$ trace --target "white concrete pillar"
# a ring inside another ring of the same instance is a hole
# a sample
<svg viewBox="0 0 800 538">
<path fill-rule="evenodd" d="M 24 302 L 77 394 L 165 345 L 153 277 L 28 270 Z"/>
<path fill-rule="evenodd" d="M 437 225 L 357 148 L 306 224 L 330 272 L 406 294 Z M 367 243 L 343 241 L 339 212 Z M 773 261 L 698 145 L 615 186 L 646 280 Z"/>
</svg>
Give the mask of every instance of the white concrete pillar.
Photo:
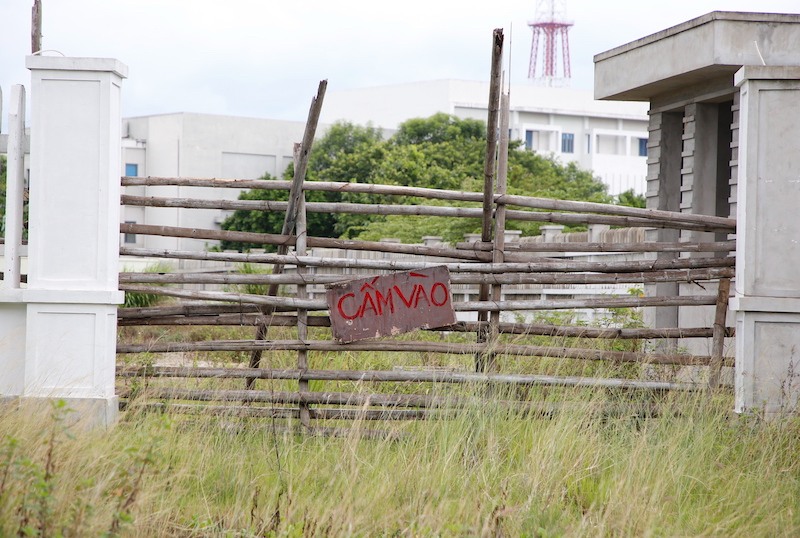
<svg viewBox="0 0 800 538">
<path fill-rule="evenodd" d="M 29 277 L 24 299 L 27 305 L 25 372 L 23 397 L 27 399 L 62 398 L 91 424 L 108 425 L 115 420 L 118 406 L 114 388 L 117 305 L 123 301 L 123 293 L 118 290 L 118 262 L 120 199 L 120 100 L 121 80 L 127 76 L 127 67 L 113 59 L 30 56 L 25 63 L 31 71 L 31 168 L 29 220 Z"/>
<path fill-rule="evenodd" d="M 14 85 L 11 90 L 7 160 L 5 228 L 3 251 L 4 255 L 4 277 L 0 285 L 0 373 L 0 399 L 15 398 L 21 395 L 24 387 L 25 353 L 25 329 L 26 309 L 22 299 L 22 291 L 20 281 L 20 261 L 22 246 L 24 173 L 25 88 L 20 85 Z"/>
<path fill-rule="evenodd" d="M 800 221 L 797 217 L 797 207 L 800 200 L 800 163 L 797 159 L 797 142 L 800 138 L 800 67 L 745 66 L 735 74 L 735 83 L 740 89 L 740 102 L 736 272 L 735 293 L 731 306 L 736 313 L 736 366 L 735 370 L 736 410 L 740 412 L 763 412 L 767 415 L 796 411 L 800 392 L 800 251 Z"/>
</svg>

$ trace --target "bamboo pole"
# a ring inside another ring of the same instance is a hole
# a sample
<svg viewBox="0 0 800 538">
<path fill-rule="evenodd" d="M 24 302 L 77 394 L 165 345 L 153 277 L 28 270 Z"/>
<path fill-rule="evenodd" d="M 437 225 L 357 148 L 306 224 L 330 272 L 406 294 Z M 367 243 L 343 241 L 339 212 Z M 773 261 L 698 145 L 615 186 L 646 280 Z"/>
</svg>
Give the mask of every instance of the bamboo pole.
<svg viewBox="0 0 800 538">
<path fill-rule="evenodd" d="M 297 236 L 296 251 L 298 255 L 305 255 L 307 233 L 306 220 L 305 199 L 304 195 L 299 198 L 298 210 L 298 217 L 296 223 L 296 230 Z M 298 340 L 306 341 L 308 337 L 308 309 L 298 309 L 296 315 Z M 311 427 L 310 420 L 310 408 L 308 404 L 302 402 L 299 407 L 300 424 L 307 429 Z M 306 349 L 298 349 L 297 354 L 297 368 L 302 371 L 308 369 L 308 358 Z M 305 284 L 298 284 L 297 289 L 297 298 L 301 300 L 309 299 Z M 309 381 L 301 378 L 298 382 L 298 391 L 303 392 L 309 392 Z M 298 272 L 302 277 L 308 271 L 305 267 L 298 267 Z"/>
<path fill-rule="evenodd" d="M 499 128 L 500 138 L 498 153 L 498 164 L 496 192 L 501 195 L 506 194 L 508 162 L 509 99 L 507 94 L 501 94 L 500 124 Z M 504 263 L 506 223 L 505 219 L 506 213 L 505 204 L 497 202 L 495 212 L 494 247 L 492 254 L 492 263 Z M 500 311 L 490 311 L 489 318 L 489 327 L 488 342 L 496 342 L 500 333 Z M 498 303 L 502 298 L 502 284 L 491 284 L 491 300 Z M 489 352 L 484 359 L 484 371 L 494 371 L 496 367 L 493 353 Z"/>
<path fill-rule="evenodd" d="M 338 213 L 379 215 L 384 214 L 414 216 L 433 216 L 479 218 L 482 214 L 482 210 L 478 208 L 435 206 L 421 205 L 374 204 L 345 202 L 308 202 L 307 211 L 314 213 Z M 289 205 L 287 201 L 255 200 L 213 200 L 198 198 L 185 198 L 121 195 L 121 205 L 144 207 L 160 207 L 179 208 L 285 212 Z"/>
<path fill-rule="evenodd" d="M 139 403 L 135 401 L 128 404 L 128 408 L 142 408 L 159 412 L 163 412 L 235 417 L 299 419 L 299 409 L 295 407 L 291 408 L 261 407 L 256 406 L 206 405 L 153 402 Z M 310 418 L 316 420 L 367 420 L 371 421 L 410 420 L 423 420 L 432 416 L 447 416 L 443 410 L 420 409 L 396 409 L 388 408 L 378 409 L 326 408 L 310 408 Z"/>
<path fill-rule="evenodd" d="M 462 407 L 469 404 L 463 399 L 447 398 L 434 396 L 405 394 L 361 394 L 330 392 L 286 392 L 255 390 L 195 390 L 175 388 L 148 388 L 147 395 L 151 398 L 176 400 L 205 401 L 267 402 L 296 405 L 305 404 L 366 406 L 403 407 L 436 407 L 451 406 Z M 120 397 L 129 397 L 127 391 L 121 391 Z"/>
<path fill-rule="evenodd" d="M 538 262 L 512 262 L 500 264 L 482 263 L 450 263 L 395 260 L 341 259 L 289 255 L 213 252 L 120 247 L 120 255 L 174 259 L 207 260 L 225 262 L 301 265 L 318 267 L 343 268 L 398 271 L 430 268 L 444 265 L 452 272 L 478 273 L 541 272 L 636 272 L 675 269 L 689 269 L 723 267 L 731 267 L 735 265 L 735 258 L 684 258 L 665 260 L 598 262 L 567 261 L 546 259 Z"/>
<path fill-rule="evenodd" d="M 134 367 L 126 366 L 117 368 L 117 376 L 123 378 L 147 377 L 236 379 L 251 377 L 266 379 L 309 381 L 346 381 L 375 383 L 382 382 L 414 383 L 465 384 L 503 384 L 517 386 L 558 386 L 565 387 L 633 389 L 663 391 L 668 390 L 691 391 L 703 389 L 698 384 L 654 381 L 643 381 L 614 378 L 598 378 L 571 376 L 528 375 L 518 374 L 486 374 L 442 371 L 438 372 L 385 370 L 319 370 L 297 369 L 267 369 L 174 367 L 158 366 Z"/>
<path fill-rule="evenodd" d="M 205 229 L 126 223 L 120 223 L 120 233 L 126 233 L 172 237 L 185 237 L 198 239 L 225 240 L 235 242 L 276 245 L 284 248 L 296 244 L 296 236 L 290 235 Z M 476 260 L 491 261 L 490 253 L 473 252 L 449 248 L 431 247 L 416 245 L 370 241 L 350 240 L 332 238 L 306 237 L 307 247 L 333 248 L 362 251 L 385 252 L 401 254 L 449 258 L 467 260 Z"/>
<path fill-rule="evenodd" d="M 731 252 L 736 250 L 736 240 L 717 242 L 657 242 L 617 243 L 558 242 L 541 242 L 522 241 L 506 245 L 507 252 L 567 252 L 588 253 L 607 252 L 622 253 L 645 252 Z M 456 249 L 490 252 L 494 250 L 492 243 L 485 243 L 477 242 L 460 242 L 455 245 Z"/>
<path fill-rule="evenodd" d="M 312 100 L 301 145 L 299 151 L 299 156 L 295 155 L 294 175 L 289 191 L 289 199 L 281 235 L 286 236 L 290 235 L 295 228 L 300 201 L 303 195 L 303 185 L 311 149 L 315 135 L 323 101 L 327 86 L 327 80 L 322 80 L 319 84 L 317 94 Z M 259 367 L 261 356 L 261 350 L 253 350 L 250 359 L 250 367 Z M 267 335 L 267 324 L 261 324 L 257 327 L 256 340 L 264 340 Z M 267 294 L 272 297 L 276 296 L 278 291 L 278 284 L 270 284 Z M 288 252 L 288 245 L 283 244 L 278 247 L 278 256 L 285 256 Z M 277 262 L 272 269 L 274 274 L 282 273 L 284 268 L 283 264 Z M 253 389 L 254 380 L 248 379 L 245 384 L 247 389 Z M 270 303 L 261 303 L 269 307 L 263 312 L 268 315 L 272 312 Z"/>
<path fill-rule="evenodd" d="M 616 273 L 525 273 L 491 274 L 465 273 L 451 275 L 451 284 L 478 284 L 483 283 L 509 285 L 554 285 L 643 283 L 660 282 L 691 282 L 733 277 L 735 270 L 730 267 L 663 270 L 644 272 Z M 124 284 L 146 283 L 155 284 L 265 284 L 272 283 L 294 285 L 300 284 L 313 285 L 321 285 L 340 282 L 348 276 L 341 274 L 308 274 L 286 273 L 278 275 L 268 274 L 170 273 L 153 273 L 125 272 L 119 274 L 119 283 Z"/>
<path fill-rule="evenodd" d="M 719 224 L 720 217 L 692 220 L 652 215 L 629 216 L 625 215 L 586 213 L 570 213 L 547 211 L 509 210 L 508 219 L 524 221 L 546 222 L 569 225 L 604 224 L 620 227 L 656 227 L 697 231 L 724 232 L 732 232 L 727 222 Z M 319 202 L 312 205 L 314 212 L 372 214 L 419 215 L 461 218 L 482 218 L 484 211 L 480 208 L 427 206 L 410 204 L 404 205 L 360 204 L 337 202 Z M 125 195 L 120 200 L 127 205 L 161 207 L 177 207 L 211 209 L 226 209 L 265 210 L 276 211 L 283 207 L 288 207 L 287 202 L 251 201 L 212 201 L 199 199 L 140 197 Z M 533 203 L 529 205 L 545 205 Z M 504 202 L 508 199 L 503 197 Z"/>
<path fill-rule="evenodd" d="M 631 227 L 664 228 L 697 231 L 722 232 L 730 232 L 731 228 L 726 225 L 719 225 L 708 222 L 695 223 L 691 222 L 677 222 L 672 219 L 663 219 L 652 216 L 639 217 L 589 214 L 544 212 L 540 211 L 509 210 L 507 212 L 507 219 L 512 220 L 542 222 L 570 225 L 603 224 L 622 228 Z"/>
<path fill-rule="evenodd" d="M 525 242 L 508 245 L 504 254 L 506 261 L 520 262 L 533 261 L 542 258 L 528 253 L 543 252 L 578 252 L 582 253 L 599 252 L 715 252 L 736 250 L 734 242 L 708 243 L 644 243 L 610 244 L 606 245 L 599 243 L 532 243 Z M 456 248 L 434 247 L 409 244 L 316 237 L 307 237 L 308 247 L 333 248 L 352 250 L 381 252 L 468 260 L 491 261 L 492 243 L 457 243 Z M 120 232 L 124 233 L 217 240 L 226 240 L 236 242 L 290 246 L 295 244 L 296 238 L 292 235 L 205 229 L 126 223 L 120 223 Z"/>
<path fill-rule="evenodd" d="M 599 215 L 614 215 L 640 218 L 654 222 L 664 222 L 694 224 L 724 229 L 730 232 L 735 231 L 736 219 L 706 215 L 675 212 L 596 203 L 510 195 L 504 195 L 502 201 L 508 205 L 538 209 L 560 211 L 595 213 Z M 474 202 L 482 203 L 483 193 L 441 190 L 417 187 L 355 183 L 315 181 L 304 184 L 304 191 L 345 192 L 427 198 L 432 199 Z M 199 178 L 122 177 L 122 186 L 174 185 L 269 190 L 289 190 L 291 182 L 281 181 L 243 180 L 230 180 Z"/>
<path fill-rule="evenodd" d="M 337 409 L 325 418 L 361 418 L 356 413 L 366 413 L 368 406 L 381 407 L 383 411 L 404 411 L 400 408 L 419 408 L 427 410 L 439 410 L 472 408 L 481 409 L 486 406 L 486 399 L 470 397 L 446 397 L 429 395 L 342 393 L 337 392 L 297 393 L 259 391 L 211 390 L 192 390 L 173 388 L 148 389 L 146 396 L 150 398 L 169 400 L 172 406 L 174 400 L 205 402 L 224 402 L 243 401 L 253 403 L 276 403 L 294 405 L 305 403 L 325 405 L 343 405 L 356 406 L 361 409 L 350 409 L 347 415 L 339 414 Z M 523 415 L 533 415 L 552 418 L 558 412 L 568 411 L 586 413 L 588 408 L 583 404 L 558 404 L 501 400 L 494 400 L 493 405 L 511 409 Z M 629 416 L 643 412 L 652 417 L 652 409 L 643 410 L 638 406 L 622 405 L 608 407 L 600 409 L 600 413 Z M 266 416 L 280 416 L 268 411 L 261 411 Z M 123 398 L 129 398 L 132 394 L 123 392 L 119 395 Z M 320 412 L 325 417 L 324 409 L 314 409 Z M 214 406 L 218 411 L 223 406 Z M 182 410 L 189 410 L 188 405 Z"/>
<path fill-rule="evenodd" d="M 484 162 L 484 172 L 481 238 L 482 242 L 490 242 L 492 238 L 492 223 L 494 195 L 494 179 L 496 163 L 497 132 L 499 107 L 501 88 L 501 68 L 503 48 L 503 32 L 496 28 L 493 33 L 492 54 L 490 77 L 490 86 L 487 123 L 487 141 Z M 478 314 L 478 320 L 477 343 L 482 344 L 489 342 L 491 337 L 491 331 L 486 322 L 489 317 L 489 313 L 481 310 Z M 475 372 L 486 372 L 490 366 L 491 358 L 489 357 L 491 346 L 481 346 L 490 351 L 476 354 L 475 359 Z M 487 301 L 490 297 L 491 285 L 482 283 L 479 287 L 479 301 Z"/>
<path fill-rule="evenodd" d="M 724 340 L 726 333 L 726 318 L 727 314 L 730 290 L 730 278 L 723 278 L 719 280 L 715 317 L 713 327 L 712 350 L 712 361 L 709 370 L 709 379 L 708 383 L 709 389 L 715 390 L 719 387 L 724 354 Z"/>
<path fill-rule="evenodd" d="M 453 301 L 454 311 L 475 311 L 479 312 L 541 310 L 596 308 L 621 308 L 716 305 L 716 297 L 701 295 L 699 296 L 668 296 L 646 297 L 630 296 L 620 297 L 614 296 L 577 299 L 556 299 L 488 301 Z M 328 310 L 327 302 L 323 299 L 294 298 L 225 292 L 189 290 L 151 286 L 120 285 L 120 290 L 190 299 L 230 302 L 240 304 L 251 304 L 295 309 L 320 310 Z"/>
<path fill-rule="evenodd" d="M 244 327 L 257 326 L 261 323 L 265 323 L 271 327 L 297 327 L 297 319 L 295 315 L 272 314 L 264 317 L 259 311 L 255 313 L 222 313 L 215 315 L 191 316 L 186 315 L 166 316 L 152 316 L 140 318 L 128 318 L 122 317 L 118 319 L 118 326 L 235 326 Z M 308 316 L 307 327 L 330 327 L 331 323 L 328 316 L 316 316 Z"/>
<path fill-rule="evenodd" d="M 500 334 L 528 336 L 539 336 L 604 339 L 648 339 L 713 338 L 714 327 L 682 328 L 603 328 L 579 326 L 561 326 L 549 324 L 534 324 L 507 322 L 500 322 L 499 327 Z M 162 326 L 255 326 L 264 319 L 259 313 L 221 313 L 216 315 L 175 315 L 140 317 L 119 317 L 118 326 L 164 325 Z M 449 327 L 425 329 L 429 331 L 465 332 L 475 333 L 478 329 L 475 322 L 459 322 Z M 297 325 L 296 317 L 289 315 L 271 315 L 268 320 L 271 326 L 289 327 Z M 309 327 L 330 327 L 330 318 L 326 316 L 309 316 L 307 323 Z M 725 327 L 724 337 L 735 337 L 735 327 Z"/>
<path fill-rule="evenodd" d="M 31 54 L 36 54 L 41 52 L 42 28 L 42 9 L 41 0 L 34 0 L 32 8 L 31 39 Z"/>
<path fill-rule="evenodd" d="M 482 227 L 481 236 L 483 241 L 492 241 L 492 222 L 494 199 L 494 182 L 496 166 L 497 140 L 497 131 L 501 89 L 501 75 L 504 37 L 502 29 L 497 28 L 493 30 L 492 41 L 492 50 L 487 125 L 487 140 L 484 164 L 484 182 L 482 206 Z M 481 290 L 482 299 L 488 298 L 488 290 Z"/>
<path fill-rule="evenodd" d="M 461 355 L 474 355 L 485 351 L 486 344 L 461 344 L 437 342 L 399 341 L 386 340 L 364 341 L 341 344 L 327 340 L 321 341 L 274 340 L 270 341 L 238 340 L 221 341 L 181 342 L 159 342 L 136 344 L 117 344 L 117 354 L 144 353 L 164 353 L 210 351 L 223 351 L 239 352 L 257 349 L 273 351 L 294 351 L 301 349 L 318 352 L 348 352 L 371 351 L 408 353 L 425 352 Z M 618 362 L 687 365 L 709 365 L 711 360 L 710 356 L 700 356 L 684 354 L 664 354 L 561 347 L 551 347 L 513 344 L 495 344 L 494 351 L 499 355 L 591 360 L 610 360 Z M 726 365 L 732 364 L 727 358 L 722 362 Z"/>
<path fill-rule="evenodd" d="M 507 300 L 503 301 L 465 301 L 452 303 L 455 311 L 516 311 L 611 308 L 631 308 L 677 306 L 692 306 L 711 305 L 715 304 L 715 297 L 701 295 L 697 296 L 646 297 L 628 296 L 620 297 L 614 296 L 574 299 Z"/>
<path fill-rule="evenodd" d="M 163 306 L 132 308 L 124 308 L 118 309 L 118 318 L 122 320 L 127 319 L 145 319 L 154 317 L 175 316 L 195 316 L 212 317 L 224 313 L 233 313 L 241 315 L 248 313 L 255 313 L 260 314 L 260 310 L 256 305 L 248 304 L 229 304 L 219 303 L 217 304 L 184 304 L 176 306 Z"/>
</svg>

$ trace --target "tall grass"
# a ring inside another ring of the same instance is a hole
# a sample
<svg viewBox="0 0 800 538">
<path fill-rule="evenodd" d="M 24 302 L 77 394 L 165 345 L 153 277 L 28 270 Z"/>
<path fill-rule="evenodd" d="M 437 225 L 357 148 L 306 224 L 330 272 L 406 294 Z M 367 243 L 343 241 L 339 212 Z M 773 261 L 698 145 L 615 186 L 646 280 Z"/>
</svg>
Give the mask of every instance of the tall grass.
<svg viewBox="0 0 800 538">
<path fill-rule="evenodd" d="M 730 416 L 730 397 L 686 394 L 664 396 L 654 401 L 656 414 L 605 413 L 607 404 L 629 404 L 633 395 L 596 391 L 563 390 L 560 395 L 564 410 L 547 418 L 525 414 L 492 401 L 459 411 L 456 415 L 422 422 L 369 425 L 356 421 L 346 436 L 338 438 L 297 435 L 291 430 L 275 430 L 268 421 L 127 412 L 112 431 L 71 432 L 57 410 L 35 422 L 8 408 L 0 416 L 0 535 L 129 536 L 566 536 L 792 536 L 800 533 L 800 420 L 794 418 L 765 423 L 751 417 Z M 362 427 L 381 428 L 389 434 L 384 440 L 369 440 L 358 435 Z"/>
<path fill-rule="evenodd" d="M 154 306 L 166 298 L 162 295 L 153 293 L 139 292 L 134 292 L 130 291 L 125 293 L 125 300 L 122 308 L 141 308 Z M 142 272 L 146 273 L 161 274 L 172 272 L 172 266 L 166 263 L 156 263 L 147 266 Z M 128 271 L 128 267 L 123 270 Z"/>
</svg>

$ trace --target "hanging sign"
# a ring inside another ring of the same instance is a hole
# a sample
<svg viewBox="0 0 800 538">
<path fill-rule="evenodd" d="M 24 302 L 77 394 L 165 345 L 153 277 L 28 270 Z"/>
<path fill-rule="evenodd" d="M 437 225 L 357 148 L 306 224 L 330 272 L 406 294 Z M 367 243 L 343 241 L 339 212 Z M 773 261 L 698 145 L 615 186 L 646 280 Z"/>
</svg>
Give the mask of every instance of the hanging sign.
<svg viewBox="0 0 800 538">
<path fill-rule="evenodd" d="M 336 283 L 329 286 L 326 295 L 334 338 L 341 342 L 350 342 L 367 338 L 395 335 L 422 328 L 435 328 L 454 324 L 456 320 L 451 298 L 449 270 L 444 265 L 431 268 Z"/>
</svg>

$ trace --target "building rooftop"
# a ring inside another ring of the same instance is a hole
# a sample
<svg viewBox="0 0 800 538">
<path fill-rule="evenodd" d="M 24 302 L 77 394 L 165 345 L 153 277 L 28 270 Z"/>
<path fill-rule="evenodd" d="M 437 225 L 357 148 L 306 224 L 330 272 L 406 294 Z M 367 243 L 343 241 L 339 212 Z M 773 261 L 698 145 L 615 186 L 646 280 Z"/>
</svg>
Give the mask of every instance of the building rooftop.
<svg viewBox="0 0 800 538">
<path fill-rule="evenodd" d="M 743 65 L 800 66 L 800 14 L 751 13 L 715 11 L 602 53 L 595 56 L 595 98 L 610 100 L 649 101 L 656 96 L 679 91 L 687 86 L 712 85 L 716 81 L 725 81 L 729 87 L 733 87 L 733 75 Z"/>
</svg>

